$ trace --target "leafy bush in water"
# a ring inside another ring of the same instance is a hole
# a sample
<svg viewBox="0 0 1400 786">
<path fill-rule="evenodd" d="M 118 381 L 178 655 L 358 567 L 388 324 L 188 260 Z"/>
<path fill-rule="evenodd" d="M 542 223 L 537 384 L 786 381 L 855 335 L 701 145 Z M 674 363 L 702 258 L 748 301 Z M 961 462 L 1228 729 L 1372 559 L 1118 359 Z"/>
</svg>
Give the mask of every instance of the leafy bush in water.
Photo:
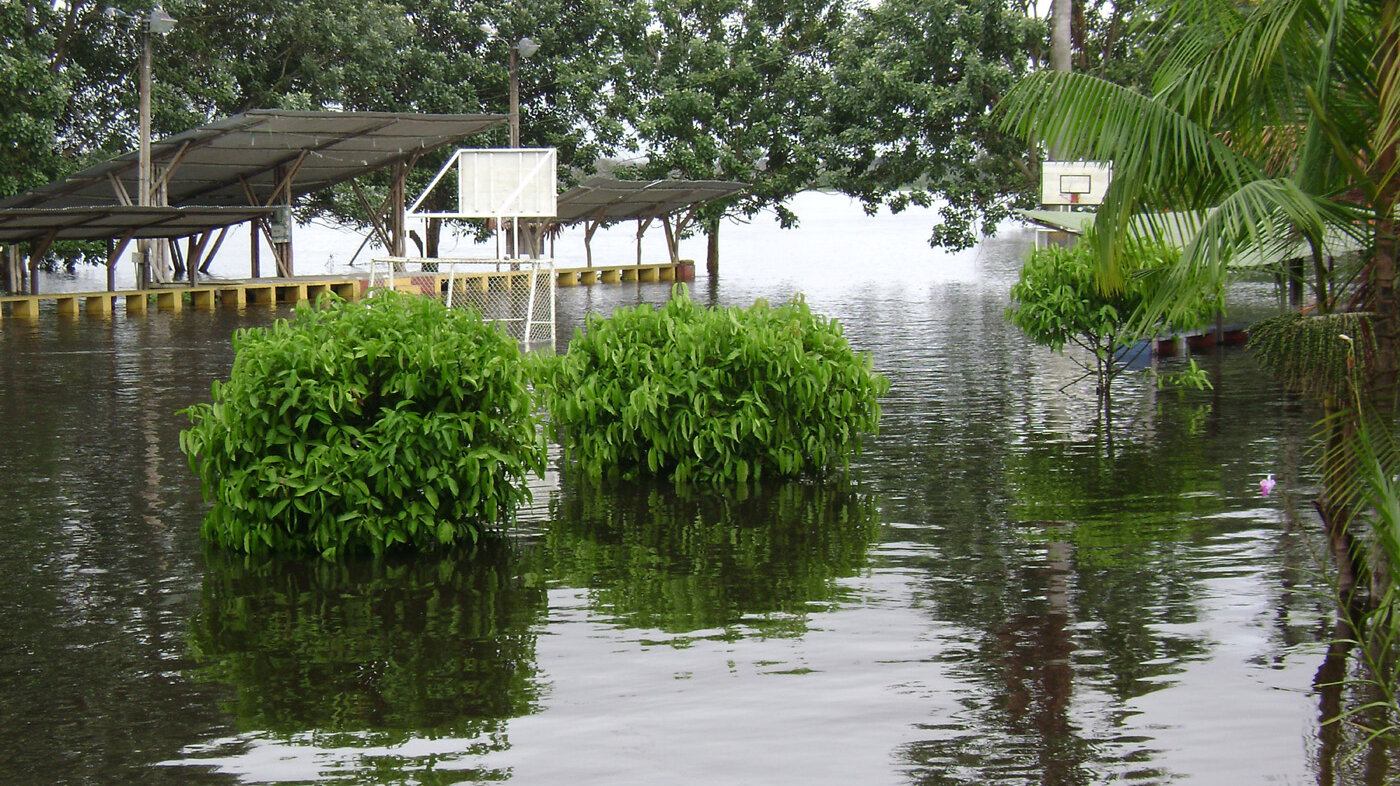
<svg viewBox="0 0 1400 786">
<path fill-rule="evenodd" d="M 710 309 L 697 305 L 679 285 L 668 303 L 658 309 L 647 305 L 618 309 L 608 319 L 590 315 L 585 329 L 577 331 L 567 353 L 551 361 L 540 384 L 554 424 L 561 429 L 568 454 L 589 474 L 654 475 L 681 481 L 745 481 L 766 475 L 793 476 L 847 466 L 864 433 L 876 433 L 880 414 L 877 398 L 888 390 L 887 380 L 873 372 L 869 358 L 852 352 L 837 322 L 812 313 L 801 298 L 775 309 L 761 301 L 749 308 Z"/>
<path fill-rule="evenodd" d="M 482 527 L 498 523 L 518 503 L 529 498 L 525 475 L 544 471 L 544 447 L 519 350 L 512 340 L 471 312 L 450 310 L 430 299 L 386 293 L 360 305 L 331 301 L 322 308 L 305 307 L 268 329 L 239 330 L 234 337 L 236 359 L 228 382 L 213 384 L 213 402 L 186 409 L 192 426 L 181 434 L 181 445 L 213 506 L 203 525 L 203 535 L 218 545 L 247 552 L 318 552 L 325 556 L 364 551 L 376 553 L 398 546 L 418 548 L 476 540 Z"/>
<path fill-rule="evenodd" d="M 1006 310 L 1006 319 L 1036 343 L 1061 353 L 1068 344 L 1087 350 L 1086 355 L 1071 355 L 1071 359 L 1095 378 L 1101 403 L 1107 406 L 1112 382 L 1125 370 L 1119 351 L 1141 338 L 1150 338 L 1170 328 L 1162 323 L 1143 324 L 1141 312 L 1165 274 L 1181 258 L 1178 248 L 1143 242 L 1129 242 L 1119 262 L 1131 274 L 1117 291 L 1105 291 L 1098 284 L 1096 238 L 1092 230 L 1070 247 L 1052 246 L 1031 250 L 1010 293 L 1014 305 Z M 1218 295 L 1201 290 L 1177 306 L 1183 321 L 1171 328 L 1186 329 L 1203 324 L 1224 305 Z M 1198 386 L 1204 385 L 1193 361 L 1185 380 Z"/>
</svg>

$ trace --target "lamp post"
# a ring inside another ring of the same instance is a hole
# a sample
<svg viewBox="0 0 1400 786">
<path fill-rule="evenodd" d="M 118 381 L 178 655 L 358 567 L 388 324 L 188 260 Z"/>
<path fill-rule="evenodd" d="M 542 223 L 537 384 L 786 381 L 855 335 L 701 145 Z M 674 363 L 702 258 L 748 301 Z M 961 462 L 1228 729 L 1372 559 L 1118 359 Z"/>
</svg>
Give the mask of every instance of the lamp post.
<svg viewBox="0 0 1400 786">
<path fill-rule="evenodd" d="M 177 21 L 158 4 L 142 22 L 142 53 L 139 78 L 140 149 L 139 158 L 139 185 L 140 191 L 138 205 L 151 206 L 151 90 L 152 34 L 164 35 L 172 30 Z"/>
<path fill-rule="evenodd" d="M 173 29 L 178 20 L 167 13 L 162 6 L 157 5 L 147 15 L 141 16 L 127 14 L 109 5 L 104 12 L 110 18 L 120 17 L 140 25 L 141 37 L 141 56 L 139 65 L 138 84 L 139 96 L 138 183 L 137 206 L 147 207 L 153 205 L 152 184 L 151 139 L 151 82 L 152 34 L 165 35 Z M 142 263 L 137 273 L 137 288 L 145 288 L 149 274 L 151 241 L 142 238 L 138 243 L 138 254 Z"/>
<path fill-rule="evenodd" d="M 509 93 L 510 107 L 509 111 L 510 137 L 510 147 L 515 148 L 521 147 L 521 126 L 519 108 L 519 58 L 528 59 L 539 50 L 539 44 L 528 37 L 523 37 L 510 47 L 509 60 Z"/>
<path fill-rule="evenodd" d="M 509 100 L 509 120 L 510 148 L 521 148 L 521 126 L 519 104 L 519 59 L 528 59 L 539 50 L 540 44 L 527 37 L 522 37 L 509 45 L 508 74 Z M 516 236 L 518 232 L 513 220 L 506 235 L 507 255 L 513 259 L 516 255 Z M 481 24 L 480 28 L 491 40 L 499 37 L 493 25 L 488 22 Z"/>
<path fill-rule="evenodd" d="M 519 83 L 518 76 L 520 58 L 528 59 L 540 49 L 540 44 L 527 37 L 523 37 L 509 45 L 508 71 L 510 148 L 520 148 Z M 489 22 L 484 22 L 479 27 L 489 40 L 500 39 L 495 26 Z"/>
</svg>

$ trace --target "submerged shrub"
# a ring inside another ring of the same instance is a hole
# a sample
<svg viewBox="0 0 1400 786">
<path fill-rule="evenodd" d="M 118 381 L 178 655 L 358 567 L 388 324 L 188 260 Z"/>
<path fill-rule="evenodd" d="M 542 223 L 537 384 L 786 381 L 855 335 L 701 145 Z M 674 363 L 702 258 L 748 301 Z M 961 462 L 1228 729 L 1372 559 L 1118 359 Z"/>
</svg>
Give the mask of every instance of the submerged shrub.
<svg viewBox="0 0 1400 786">
<path fill-rule="evenodd" d="M 617 309 L 610 317 L 589 316 L 585 329 L 577 330 L 566 354 L 549 362 L 540 384 L 553 422 L 560 429 L 567 452 L 588 474 L 655 475 L 680 481 L 745 482 L 751 478 L 813 474 L 846 467 L 865 434 L 877 432 L 880 410 L 877 399 L 889 389 L 886 379 L 873 371 L 869 357 L 852 352 L 838 322 L 813 313 L 801 298 L 775 309 L 761 300 L 749 308 L 710 309 L 692 302 L 683 286 L 677 286 L 670 301 L 658 309 L 648 305 Z"/>
<path fill-rule="evenodd" d="M 473 312 L 450 310 L 432 299 L 385 293 L 359 305 L 332 299 L 319 308 L 304 306 L 270 328 L 241 330 L 234 335 L 235 361 L 228 382 L 213 384 L 212 401 L 186 410 L 192 424 L 179 441 L 213 506 L 203 523 L 202 535 L 220 546 L 247 552 L 316 552 L 328 557 L 350 552 L 381 552 L 398 546 L 422 548 L 476 540 L 483 528 L 499 524 L 515 505 L 530 498 L 525 476 L 543 472 L 544 447 L 517 344 Z"/>
</svg>

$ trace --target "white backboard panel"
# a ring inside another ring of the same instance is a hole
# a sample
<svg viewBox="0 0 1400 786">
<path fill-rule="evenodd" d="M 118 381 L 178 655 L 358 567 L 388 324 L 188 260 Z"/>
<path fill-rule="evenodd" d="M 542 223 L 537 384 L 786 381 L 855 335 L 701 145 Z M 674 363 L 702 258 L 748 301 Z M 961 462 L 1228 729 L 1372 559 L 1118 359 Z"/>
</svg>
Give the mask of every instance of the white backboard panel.
<svg viewBox="0 0 1400 786">
<path fill-rule="evenodd" d="M 1043 163 L 1041 204 L 1046 205 L 1096 205 L 1101 204 L 1111 179 L 1111 165 L 1107 163 L 1078 161 L 1047 161 Z"/>
<path fill-rule="evenodd" d="M 557 179 L 556 150 L 552 149 L 496 149 L 459 151 L 459 214 L 471 217 L 509 216 L 514 217 L 554 217 L 557 213 Z"/>
</svg>

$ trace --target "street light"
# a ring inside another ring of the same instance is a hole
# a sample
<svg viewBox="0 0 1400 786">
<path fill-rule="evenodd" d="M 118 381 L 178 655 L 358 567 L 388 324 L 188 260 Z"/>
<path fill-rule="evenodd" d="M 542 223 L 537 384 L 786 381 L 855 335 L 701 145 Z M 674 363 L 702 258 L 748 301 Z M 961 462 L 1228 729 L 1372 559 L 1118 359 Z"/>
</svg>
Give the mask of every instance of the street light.
<svg viewBox="0 0 1400 786">
<path fill-rule="evenodd" d="M 509 72 L 511 148 L 517 148 L 521 147 L 521 125 L 519 109 L 519 99 L 518 58 L 528 59 L 538 51 L 540 47 L 538 43 L 527 37 L 523 37 L 510 47 Z"/>
<path fill-rule="evenodd" d="M 105 13 L 110 18 L 121 17 L 140 25 L 142 50 L 139 71 L 139 136 L 137 205 L 144 207 L 152 205 L 151 183 L 152 179 L 151 144 L 151 87 L 152 33 L 163 36 L 173 29 L 178 20 L 167 13 L 162 6 L 157 5 L 145 16 L 126 14 L 111 6 L 107 7 Z M 138 271 L 138 288 L 144 287 L 150 268 L 150 239 L 138 240 L 138 251 L 143 262 L 143 270 Z"/>
<path fill-rule="evenodd" d="M 539 43 L 527 37 L 522 37 L 509 46 L 508 82 L 509 86 L 509 116 L 510 148 L 521 148 L 521 126 L 519 104 L 519 60 L 531 58 L 540 48 Z M 507 255 L 513 258 L 516 254 L 516 238 L 518 234 L 514 219 L 510 223 L 510 231 L 506 235 Z M 479 26 L 490 40 L 499 38 L 495 27 L 489 21 Z"/>
<path fill-rule="evenodd" d="M 518 149 L 521 145 L 521 126 L 519 108 L 519 60 L 531 58 L 541 48 L 539 43 L 527 37 L 523 37 L 510 45 L 508 73 L 509 77 L 509 107 L 510 147 Z M 495 26 L 487 22 L 480 25 L 480 29 L 491 39 L 499 38 Z"/>
</svg>

